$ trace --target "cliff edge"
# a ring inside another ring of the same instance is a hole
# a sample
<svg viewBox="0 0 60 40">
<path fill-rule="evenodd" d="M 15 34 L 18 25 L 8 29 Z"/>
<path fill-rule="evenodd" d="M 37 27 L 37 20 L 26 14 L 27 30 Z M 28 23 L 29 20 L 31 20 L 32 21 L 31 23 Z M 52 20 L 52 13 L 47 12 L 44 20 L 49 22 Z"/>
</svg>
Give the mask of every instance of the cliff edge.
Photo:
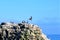
<svg viewBox="0 0 60 40">
<path fill-rule="evenodd" d="M 10 22 L 6 23 L 4 23 L 4 22 L 0 24 L 0 40 L 50 40 L 45 36 L 47 35 L 43 34 L 41 28 L 39 28 L 39 26 L 32 24 L 23 22 L 21 23 L 15 24 L 17 23 L 8 23 Z"/>
</svg>

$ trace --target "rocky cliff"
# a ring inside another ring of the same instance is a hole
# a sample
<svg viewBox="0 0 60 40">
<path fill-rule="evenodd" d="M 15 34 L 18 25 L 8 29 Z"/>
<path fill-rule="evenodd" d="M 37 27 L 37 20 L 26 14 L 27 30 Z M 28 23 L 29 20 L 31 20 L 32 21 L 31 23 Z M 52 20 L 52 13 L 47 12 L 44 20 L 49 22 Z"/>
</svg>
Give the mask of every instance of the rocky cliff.
<svg viewBox="0 0 60 40">
<path fill-rule="evenodd" d="M 0 24 L 0 40 L 48 40 L 48 37 L 47 39 L 46 35 L 43 34 L 41 28 L 40 30 L 39 26 L 32 24 L 24 22 L 16 24 L 17 23 L 4 23 L 4 22 Z"/>
</svg>

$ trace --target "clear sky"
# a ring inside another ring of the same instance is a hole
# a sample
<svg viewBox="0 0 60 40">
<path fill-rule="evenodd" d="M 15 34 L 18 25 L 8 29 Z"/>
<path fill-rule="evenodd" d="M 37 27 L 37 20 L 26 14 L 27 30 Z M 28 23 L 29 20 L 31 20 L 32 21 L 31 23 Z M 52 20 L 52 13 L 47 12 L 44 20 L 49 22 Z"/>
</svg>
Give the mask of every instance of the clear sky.
<svg viewBox="0 0 60 40">
<path fill-rule="evenodd" d="M 31 23 L 33 23 L 39 25 L 42 29 L 45 34 L 60 34 L 60 30 L 59 32 L 60 28 L 60 1 L 58 0 L 0 0 L 0 22 L 7 22 L 11 21 L 16 22 L 21 22 L 23 20 L 27 20 L 31 15 L 33 18 L 33 19 Z"/>
</svg>

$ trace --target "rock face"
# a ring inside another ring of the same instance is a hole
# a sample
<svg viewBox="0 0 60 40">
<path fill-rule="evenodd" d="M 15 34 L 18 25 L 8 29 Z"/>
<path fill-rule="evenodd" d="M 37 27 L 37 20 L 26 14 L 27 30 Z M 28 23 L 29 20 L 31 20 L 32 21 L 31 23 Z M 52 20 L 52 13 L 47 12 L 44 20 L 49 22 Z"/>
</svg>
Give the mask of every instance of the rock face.
<svg viewBox="0 0 60 40">
<path fill-rule="evenodd" d="M 14 23 L 1 23 L 0 26 L 0 40 L 48 40 L 48 37 L 47 39 L 46 35 L 43 34 L 41 29 L 36 25 L 23 22 L 21 23 L 16 24 Z"/>
</svg>

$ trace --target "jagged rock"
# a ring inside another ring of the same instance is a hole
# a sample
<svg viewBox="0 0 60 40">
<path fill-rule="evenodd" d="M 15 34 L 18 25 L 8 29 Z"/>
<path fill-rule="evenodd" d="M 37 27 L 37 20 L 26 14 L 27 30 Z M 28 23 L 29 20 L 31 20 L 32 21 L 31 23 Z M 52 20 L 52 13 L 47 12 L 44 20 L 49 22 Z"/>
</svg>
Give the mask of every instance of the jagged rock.
<svg viewBox="0 0 60 40">
<path fill-rule="evenodd" d="M 48 40 L 48 37 L 47 39 L 46 35 L 43 34 L 41 28 L 40 29 L 37 25 L 26 23 L 27 22 L 24 22 L 16 24 L 14 23 L 1 23 L 0 26 L 0 40 Z"/>
</svg>

